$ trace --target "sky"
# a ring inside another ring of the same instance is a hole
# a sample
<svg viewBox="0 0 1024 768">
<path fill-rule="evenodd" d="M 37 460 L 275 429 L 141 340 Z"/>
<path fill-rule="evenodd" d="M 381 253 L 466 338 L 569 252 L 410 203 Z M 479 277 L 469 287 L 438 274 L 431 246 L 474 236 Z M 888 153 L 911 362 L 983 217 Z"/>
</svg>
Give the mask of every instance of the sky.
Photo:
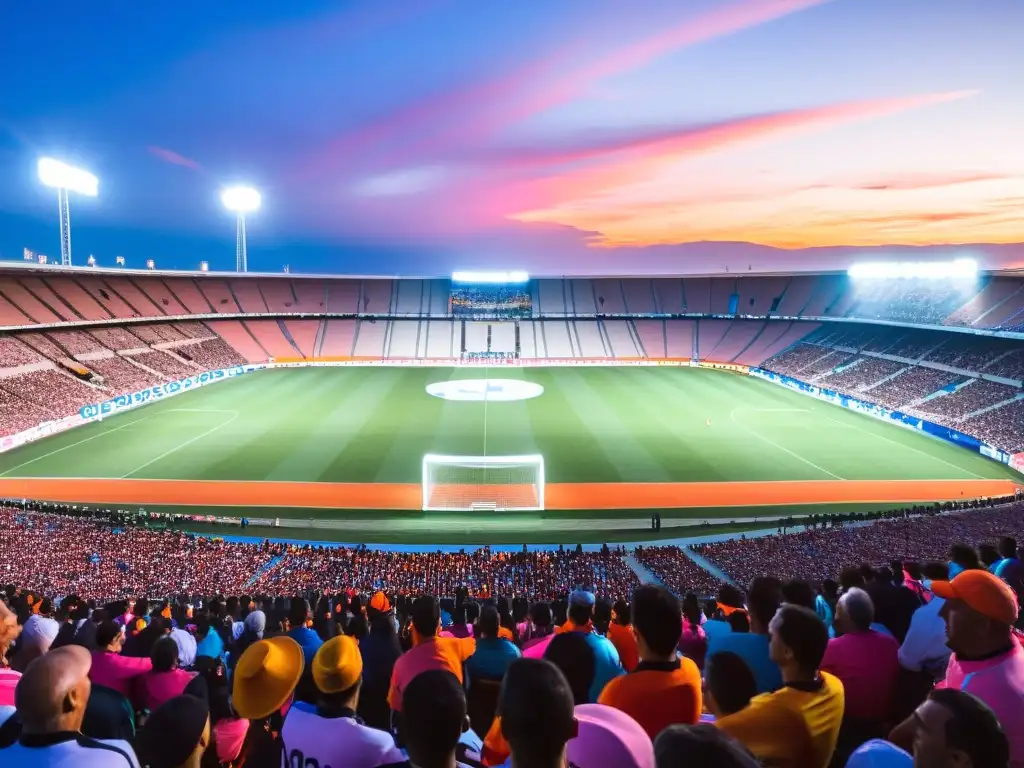
<svg viewBox="0 0 1024 768">
<path fill-rule="evenodd" d="M 330 273 L 444 275 L 456 269 L 525 269 L 537 274 L 679 274 L 722 271 L 843 268 L 854 259 L 976 257 L 988 268 L 1024 266 L 1024 45 L 1024 2 L 1013 0 L 696 0 L 561 0 L 551 3 L 482 3 L 465 0 L 306 0 L 294 3 L 235 0 L 97 4 L 56 1 L 7 4 L 0 16 L 0 256 L 20 259 L 24 248 L 60 257 L 56 193 L 37 182 L 35 163 L 49 155 L 92 171 L 101 179 L 97 198 L 71 197 L 73 261 L 112 265 L 117 254 L 139 268 L 149 257 L 165 268 L 234 268 L 234 220 L 218 201 L 221 188 L 242 182 L 260 189 L 264 206 L 248 219 L 250 270 Z"/>
</svg>

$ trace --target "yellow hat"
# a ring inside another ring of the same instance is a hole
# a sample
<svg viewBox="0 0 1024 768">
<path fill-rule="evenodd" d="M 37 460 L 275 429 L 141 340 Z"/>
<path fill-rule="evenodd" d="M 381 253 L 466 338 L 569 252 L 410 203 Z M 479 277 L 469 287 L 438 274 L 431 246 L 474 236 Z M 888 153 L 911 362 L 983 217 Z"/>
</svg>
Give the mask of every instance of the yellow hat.
<svg viewBox="0 0 1024 768">
<path fill-rule="evenodd" d="M 341 635 L 333 638 L 324 644 L 316 653 L 312 663 L 312 674 L 317 687 L 322 693 L 333 694 L 348 690 L 361 679 L 363 664 L 359 648 L 355 639 L 350 636 Z"/>
<path fill-rule="evenodd" d="M 303 651 L 296 641 L 286 635 L 259 641 L 248 647 L 238 660 L 234 673 L 233 692 L 233 705 L 243 719 L 257 720 L 265 718 L 280 709 L 293 693 L 301 677 L 303 669 Z"/>
</svg>

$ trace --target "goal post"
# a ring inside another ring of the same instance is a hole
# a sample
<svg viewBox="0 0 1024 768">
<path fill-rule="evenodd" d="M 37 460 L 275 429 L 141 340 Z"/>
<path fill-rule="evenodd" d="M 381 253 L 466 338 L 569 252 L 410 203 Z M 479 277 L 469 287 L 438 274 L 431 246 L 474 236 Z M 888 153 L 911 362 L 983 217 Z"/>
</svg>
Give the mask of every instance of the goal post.
<svg viewBox="0 0 1024 768">
<path fill-rule="evenodd" d="M 511 456 L 466 456 L 426 454 L 422 462 L 422 507 L 424 511 L 459 511 L 504 510 L 539 511 L 544 509 L 544 459 L 540 454 Z"/>
</svg>

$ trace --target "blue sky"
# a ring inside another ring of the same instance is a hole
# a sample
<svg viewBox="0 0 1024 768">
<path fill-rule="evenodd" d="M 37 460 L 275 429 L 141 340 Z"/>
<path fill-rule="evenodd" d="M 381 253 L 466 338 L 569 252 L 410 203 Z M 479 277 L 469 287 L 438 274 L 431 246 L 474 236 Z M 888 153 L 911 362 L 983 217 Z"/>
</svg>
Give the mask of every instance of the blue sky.
<svg viewBox="0 0 1024 768">
<path fill-rule="evenodd" d="M 51 154 L 94 171 L 102 181 L 96 200 L 71 199 L 75 261 L 93 252 L 103 264 L 122 254 L 137 267 L 150 256 L 166 267 L 193 268 L 202 258 L 225 270 L 233 263 L 233 223 L 217 199 L 222 185 L 246 181 L 262 190 L 265 207 L 250 220 L 250 265 L 256 269 L 373 273 L 440 274 L 461 267 L 521 268 L 551 272 L 662 272 L 799 265 L 837 266 L 862 253 L 961 254 L 969 244 L 993 267 L 1024 263 L 1024 152 L 1023 46 L 1024 2 L 995 0 L 978 5 L 952 0 L 722 0 L 501 4 L 436 0 L 289 3 L 225 0 L 168 4 L 16 3 L 6 7 L 0 41 L 0 255 L 17 258 L 24 247 L 53 255 L 58 249 L 55 195 L 35 181 L 35 160 Z"/>
</svg>

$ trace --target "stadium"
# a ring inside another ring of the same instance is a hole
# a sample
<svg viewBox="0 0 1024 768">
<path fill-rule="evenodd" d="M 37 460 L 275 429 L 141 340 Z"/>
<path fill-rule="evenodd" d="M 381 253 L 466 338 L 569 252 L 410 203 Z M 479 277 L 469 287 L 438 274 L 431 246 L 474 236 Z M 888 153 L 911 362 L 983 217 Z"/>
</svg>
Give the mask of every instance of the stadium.
<svg viewBox="0 0 1024 768">
<path fill-rule="evenodd" d="M 135 5 L 104 14 L 85 4 L 10 4 L 0 59 L 0 581 L 0 766 L 117 768 L 1024 768 L 1024 187 L 1018 81 L 1024 4 L 778 0 L 612 3 L 230 3 Z"/>
<path fill-rule="evenodd" d="M 224 526 L 285 527 L 326 540 L 434 544 L 598 543 L 650 539 L 652 512 L 663 517 L 659 537 L 677 537 L 694 524 L 737 530 L 821 510 L 848 512 L 1013 494 L 1018 474 L 1011 466 L 1022 362 L 1015 327 L 1015 277 L 926 274 L 896 281 L 840 274 L 668 279 L 555 279 L 487 273 L 444 279 L 303 278 L 286 276 L 126 273 L 31 266 L 6 270 L 3 282 L 4 452 L 0 460 L 0 494 L 7 497 L 191 516 Z M 924 285 L 932 289 L 918 305 L 910 303 Z"/>
</svg>

